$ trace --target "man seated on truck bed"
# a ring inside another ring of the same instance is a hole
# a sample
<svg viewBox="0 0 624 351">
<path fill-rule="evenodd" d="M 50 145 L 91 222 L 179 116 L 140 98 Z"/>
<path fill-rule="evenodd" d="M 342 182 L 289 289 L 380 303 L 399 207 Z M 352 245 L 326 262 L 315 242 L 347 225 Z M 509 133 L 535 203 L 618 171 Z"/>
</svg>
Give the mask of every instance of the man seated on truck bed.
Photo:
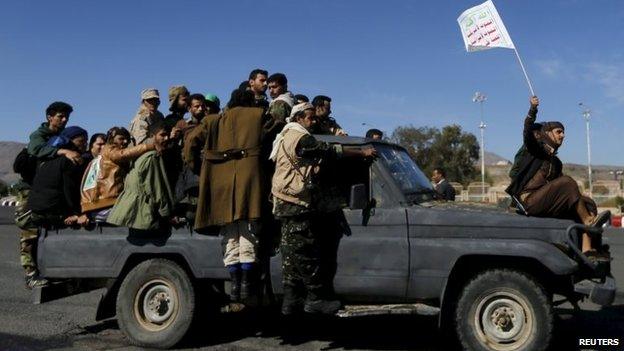
<svg viewBox="0 0 624 351">
<path fill-rule="evenodd" d="M 162 156 L 160 151 L 165 149 L 168 145 L 171 128 L 163 121 L 157 121 L 149 127 L 148 138 L 152 139 L 156 150 L 149 151 L 140 156 L 135 162 L 133 167 L 126 177 L 124 187 L 110 213 L 107 219 L 107 223 L 141 230 L 156 230 L 168 228 L 168 221 L 176 221 L 172 218 L 173 202 L 173 195 L 168 181 Z"/>
<path fill-rule="evenodd" d="M 50 160 L 44 160 L 39 163 L 33 182 L 26 207 L 28 211 L 20 220 L 19 225 L 26 228 L 41 226 L 52 226 L 56 227 L 81 223 L 85 219 L 80 216 L 80 197 L 79 186 L 85 163 L 75 163 L 65 156 L 58 156 Z M 74 126 L 65 128 L 59 135 L 51 138 L 48 142 L 48 146 L 72 151 L 81 154 L 85 152 L 88 139 L 87 132 L 82 128 Z M 38 277 L 36 267 L 33 274 L 27 274 L 26 283 L 28 288 L 46 285 L 47 281 Z M 37 242 L 35 239 L 31 253 L 36 251 Z M 33 264 L 37 260 L 33 258 Z"/>
<path fill-rule="evenodd" d="M 582 195 L 576 182 L 570 177 L 562 174 L 562 163 L 556 154 L 564 139 L 564 126 L 559 122 L 542 122 L 538 131 L 535 121 L 537 116 L 539 99 L 534 95 L 530 100 L 531 107 L 525 120 L 523 135 L 524 143 L 515 159 L 512 176 L 512 181 L 506 192 L 516 199 L 524 209 L 527 215 L 533 216 L 572 219 L 576 220 L 586 225 L 597 226 L 604 224 L 610 214 L 607 210 L 597 215 L 596 204 L 589 198 Z M 598 253 L 592 246 L 591 240 L 588 234 L 584 233 L 582 240 L 582 250 L 588 257 L 593 258 L 597 257 Z"/>
</svg>

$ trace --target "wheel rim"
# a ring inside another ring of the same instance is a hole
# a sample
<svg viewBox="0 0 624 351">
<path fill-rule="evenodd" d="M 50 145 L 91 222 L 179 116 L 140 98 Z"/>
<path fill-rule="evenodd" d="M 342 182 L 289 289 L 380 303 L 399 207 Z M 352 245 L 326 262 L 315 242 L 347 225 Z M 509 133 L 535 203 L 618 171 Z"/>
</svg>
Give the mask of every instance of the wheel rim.
<svg viewBox="0 0 624 351">
<path fill-rule="evenodd" d="M 477 331 L 478 339 L 482 342 L 484 346 L 500 351 L 506 351 L 515 350 L 526 344 L 530 337 L 534 322 L 533 312 L 529 307 L 527 300 L 521 295 L 511 291 L 496 291 L 485 294 L 481 297 L 477 305 L 474 317 L 474 321 Z"/>
<path fill-rule="evenodd" d="M 136 294 L 134 302 L 134 314 L 136 319 L 143 328 L 152 331 L 159 331 L 166 328 L 176 319 L 179 308 L 179 302 L 177 292 L 172 283 L 163 279 L 154 279 L 143 284 Z"/>
</svg>

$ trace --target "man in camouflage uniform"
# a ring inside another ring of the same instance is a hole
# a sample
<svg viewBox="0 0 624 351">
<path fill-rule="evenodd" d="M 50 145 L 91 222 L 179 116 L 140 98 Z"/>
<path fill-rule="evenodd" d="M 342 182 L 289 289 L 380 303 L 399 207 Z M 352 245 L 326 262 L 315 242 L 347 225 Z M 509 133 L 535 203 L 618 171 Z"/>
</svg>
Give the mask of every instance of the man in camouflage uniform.
<svg viewBox="0 0 624 351">
<path fill-rule="evenodd" d="M 376 151 L 371 148 L 360 150 L 350 149 L 344 151 L 341 145 L 331 145 L 317 140 L 308 132 L 316 123 L 314 108 L 309 102 L 294 106 L 290 118 L 291 122 L 286 125 L 275 140 L 270 158 L 277 163 L 272 182 L 272 194 L 274 198 L 274 213 L 281 221 L 281 246 L 283 274 L 284 298 L 281 314 L 291 315 L 302 310 L 309 313 L 334 314 L 340 307 L 340 303 L 328 294 L 327 282 L 323 275 L 321 263 L 324 241 L 320 238 L 324 235 L 317 224 L 323 221 L 317 209 L 313 195 L 319 193 L 318 185 L 316 178 L 321 160 L 339 159 L 343 157 L 375 157 Z"/>
<path fill-rule="evenodd" d="M 315 112 L 318 119 L 318 122 L 311 133 L 316 134 L 335 135 L 342 136 L 346 136 L 347 134 L 339 125 L 334 118 L 330 117 L 331 111 L 331 97 L 320 95 L 313 98 L 312 103 L 315 109 Z"/>
<path fill-rule="evenodd" d="M 287 77 L 281 73 L 274 73 L 267 79 L 269 92 L 272 99 L 269 105 L 268 113 L 274 120 L 280 122 L 283 126 L 286 122 L 286 119 L 290 116 L 291 110 L 295 103 L 294 95 L 288 90 L 288 85 Z"/>
</svg>

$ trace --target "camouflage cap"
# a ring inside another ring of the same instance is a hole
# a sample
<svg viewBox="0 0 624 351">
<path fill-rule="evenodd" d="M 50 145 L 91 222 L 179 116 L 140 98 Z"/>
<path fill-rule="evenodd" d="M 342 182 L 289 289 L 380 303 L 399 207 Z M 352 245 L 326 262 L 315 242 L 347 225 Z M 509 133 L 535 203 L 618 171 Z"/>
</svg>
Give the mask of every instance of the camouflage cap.
<svg viewBox="0 0 624 351">
<path fill-rule="evenodd" d="M 148 88 L 141 91 L 141 99 L 144 100 L 150 99 L 153 98 L 160 98 L 159 95 L 159 91 L 156 89 L 152 88 Z"/>
<path fill-rule="evenodd" d="M 170 104 L 174 103 L 178 96 L 183 95 L 190 95 L 190 93 L 187 88 L 183 85 L 177 85 L 169 88 L 168 95 L 168 99 Z"/>
</svg>

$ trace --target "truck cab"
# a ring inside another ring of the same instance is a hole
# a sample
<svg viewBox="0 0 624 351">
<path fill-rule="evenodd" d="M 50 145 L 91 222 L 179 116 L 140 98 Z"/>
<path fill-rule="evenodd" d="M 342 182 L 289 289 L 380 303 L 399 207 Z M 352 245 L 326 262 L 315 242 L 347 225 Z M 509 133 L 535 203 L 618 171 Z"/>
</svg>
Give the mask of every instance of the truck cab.
<svg viewBox="0 0 624 351">
<path fill-rule="evenodd" d="M 437 201 L 429 180 L 402 147 L 386 142 L 354 137 L 316 136 L 323 141 L 342 144 L 346 148 L 376 147 L 379 157 L 372 163 L 361 161 L 345 161 L 333 166 L 332 179 L 338 187 L 337 194 L 344 202 L 344 212 L 351 234 L 342 238 L 338 254 L 338 268 L 334 284 L 336 292 L 347 306 L 337 314 L 341 317 L 386 313 L 437 313 L 441 327 L 452 330 L 464 348 L 480 350 L 539 350 L 548 347 L 553 327 L 553 306 L 558 302 L 555 297 L 574 303 L 586 298 L 601 305 L 611 304 L 615 295 L 615 286 L 608 263 L 597 265 L 587 260 L 579 251 L 579 237 L 583 231 L 590 233 L 597 243 L 601 240 L 602 228 L 587 228 L 568 220 L 527 217 L 494 205 L 470 204 Z M 140 346 L 166 348 L 173 346 L 184 336 L 192 323 L 199 302 L 217 305 L 228 303 L 219 293 L 204 293 L 206 286 L 218 288 L 209 290 L 219 292 L 230 277 L 223 265 L 221 239 L 216 232 L 198 233 L 189 227 L 157 232 L 143 232 L 102 223 L 93 230 L 41 228 L 37 261 L 43 276 L 58 283 L 35 291 L 35 303 L 41 303 L 71 294 L 105 287 L 96 317 L 102 319 L 116 317 L 122 330 L 132 342 Z M 270 294 L 281 295 L 281 257 L 278 251 L 268 259 Z"/>
</svg>

